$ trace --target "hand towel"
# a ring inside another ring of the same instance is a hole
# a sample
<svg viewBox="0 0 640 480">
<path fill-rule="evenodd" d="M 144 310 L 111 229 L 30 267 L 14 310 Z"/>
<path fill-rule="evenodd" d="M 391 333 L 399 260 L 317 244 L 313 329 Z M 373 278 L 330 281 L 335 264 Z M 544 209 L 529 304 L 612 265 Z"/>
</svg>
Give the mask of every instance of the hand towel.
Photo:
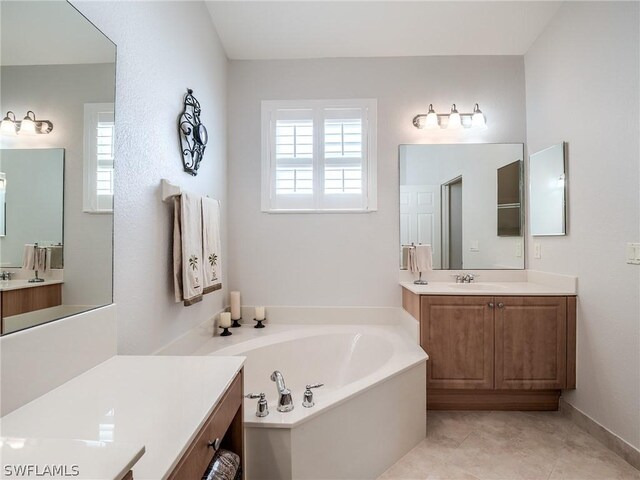
<svg viewBox="0 0 640 480">
<path fill-rule="evenodd" d="M 412 246 L 408 248 L 408 255 L 407 266 L 409 270 L 413 273 L 418 272 L 417 268 L 415 250 L 415 248 L 416 247 Z"/>
<path fill-rule="evenodd" d="M 25 244 L 23 251 L 23 257 L 22 268 L 26 270 L 35 270 L 36 258 L 35 249 L 36 251 L 36 246 L 33 244 Z"/>
<path fill-rule="evenodd" d="M 182 249 L 181 226 L 181 196 L 174 196 L 174 214 L 173 237 L 173 269 L 174 291 L 175 301 L 176 303 L 184 301 L 182 285 Z"/>
<path fill-rule="evenodd" d="M 415 245 L 415 264 L 416 272 L 424 272 L 433 270 L 432 255 L 432 249 L 431 245 Z"/>
<path fill-rule="evenodd" d="M 35 247 L 35 261 L 34 270 L 42 273 L 47 270 L 47 249 L 44 247 Z"/>
<path fill-rule="evenodd" d="M 202 230 L 203 238 L 202 242 L 203 248 L 203 293 L 206 294 L 218 290 L 222 288 L 222 281 L 220 229 L 220 202 L 210 198 L 202 197 Z"/>
<path fill-rule="evenodd" d="M 203 291 L 202 272 L 203 274 L 202 243 L 202 205 L 201 197 L 187 193 L 183 193 L 181 201 L 181 233 L 182 255 L 182 289 L 185 307 L 191 305 L 202 300 Z"/>
</svg>

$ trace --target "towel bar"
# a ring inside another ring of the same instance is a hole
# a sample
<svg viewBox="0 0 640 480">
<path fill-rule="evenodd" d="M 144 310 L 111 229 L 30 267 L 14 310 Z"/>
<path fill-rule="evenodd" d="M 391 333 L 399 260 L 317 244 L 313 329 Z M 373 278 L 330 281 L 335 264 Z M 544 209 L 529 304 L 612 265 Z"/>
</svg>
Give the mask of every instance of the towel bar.
<svg viewBox="0 0 640 480">
<path fill-rule="evenodd" d="M 163 202 L 167 202 L 171 200 L 175 196 L 181 195 L 182 192 L 180 187 L 171 183 L 165 179 L 161 179 L 161 193 Z"/>
</svg>

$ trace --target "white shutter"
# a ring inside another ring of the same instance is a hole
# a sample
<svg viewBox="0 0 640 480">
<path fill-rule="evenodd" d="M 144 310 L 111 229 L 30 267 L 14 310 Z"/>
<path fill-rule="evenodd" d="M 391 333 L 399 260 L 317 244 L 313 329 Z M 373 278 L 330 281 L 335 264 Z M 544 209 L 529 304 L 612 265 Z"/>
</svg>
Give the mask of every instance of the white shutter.
<svg viewBox="0 0 640 480">
<path fill-rule="evenodd" d="M 114 171 L 114 105 L 110 103 L 92 103 L 84 105 L 84 187 L 83 210 L 88 213 L 109 213 L 113 211 Z"/>
<path fill-rule="evenodd" d="M 376 209 L 375 190 L 375 100 L 315 100 L 305 101 L 262 102 L 263 140 L 263 184 L 262 211 L 372 211 Z"/>
</svg>

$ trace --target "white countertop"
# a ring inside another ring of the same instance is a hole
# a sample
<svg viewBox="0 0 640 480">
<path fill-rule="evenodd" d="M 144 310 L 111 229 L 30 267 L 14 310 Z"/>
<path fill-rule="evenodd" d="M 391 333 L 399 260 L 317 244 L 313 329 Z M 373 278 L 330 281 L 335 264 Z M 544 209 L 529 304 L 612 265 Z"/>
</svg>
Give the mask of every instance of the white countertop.
<svg viewBox="0 0 640 480">
<path fill-rule="evenodd" d="M 404 282 L 400 283 L 401 286 L 414 293 L 420 295 L 464 295 L 487 296 L 569 296 L 576 295 L 576 288 L 569 285 L 552 285 L 529 282 L 474 282 L 467 284 L 463 284 L 451 282 L 436 282 L 431 282 L 427 285 L 417 285 L 411 282 Z"/>
<path fill-rule="evenodd" d="M 14 290 L 37 287 L 45 286 L 64 283 L 63 280 L 46 280 L 43 282 L 36 282 L 30 284 L 28 280 L 18 279 L 13 280 L 0 280 L 0 291 L 7 291 Z"/>
<path fill-rule="evenodd" d="M 0 437 L 0 447 L 2 455 L 2 478 L 25 478 L 30 479 L 43 478 L 55 478 L 59 479 L 73 477 L 76 471 L 79 478 L 119 480 L 123 478 L 144 453 L 144 447 L 139 444 L 130 444 L 122 442 L 102 442 L 78 440 L 38 438 L 24 438 Z M 43 475 L 51 470 L 52 466 L 63 467 L 63 471 L 57 470 L 55 475 Z M 32 470 L 25 471 L 25 466 L 33 465 Z"/>
<path fill-rule="evenodd" d="M 115 465 L 115 455 L 109 449 L 131 445 L 130 454 L 144 447 L 146 451 L 133 468 L 135 480 L 158 480 L 166 477 L 174 467 L 237 373 L 244 365 L 244 357 L 196 356 L 115 356 L 90 370 L 0 419 L 1 436 L 6 437 L 41 439 L 79 439 L 94 442 L 98 450 L 102 444 L 104 454 L 91 451 L 92 455 L 103 455 L 105 469 L 90 477 L 81 472 L 77 478 L 116 478 L 108 475 L 124 465 Z M 44 448 L 34 448 L 29 463 L 44 464 L 51 458 Z M 5 452 L 8 447 L 2 444 L 3 464 Z M 82 450 L 82 446 L 70 446 Z"/>
</svg>

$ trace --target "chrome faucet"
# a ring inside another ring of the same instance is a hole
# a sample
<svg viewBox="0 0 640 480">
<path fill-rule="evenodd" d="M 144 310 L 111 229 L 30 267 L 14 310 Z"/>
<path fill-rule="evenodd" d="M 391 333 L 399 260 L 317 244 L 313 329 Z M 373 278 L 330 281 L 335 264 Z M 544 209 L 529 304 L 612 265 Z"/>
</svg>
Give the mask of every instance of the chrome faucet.
<svg viewBox="0 0 640 480">
<path fill-rule="evenodd" d="M 293 410 L 294 406 L 290 390 L 286 388 L 284 378 L 281 372 L 276 370 L 271 374 L 270 379 L 276 383 L 279 395 L 277 409 L 280 412 L 288 412 Z"/>
<path fill-rule="evenodd" d="M 0 280 L 11 280 L 12 273 L 7 271 L 4 271 L 0 273 Z"/>
<path fill-rule="evenodd" d="M 477 275 L 472 273 L 469 273 L 465 274 L 458 274 L 454 275 L 455 277 L 456 283 L 472 283 Z"/>
</svg>

